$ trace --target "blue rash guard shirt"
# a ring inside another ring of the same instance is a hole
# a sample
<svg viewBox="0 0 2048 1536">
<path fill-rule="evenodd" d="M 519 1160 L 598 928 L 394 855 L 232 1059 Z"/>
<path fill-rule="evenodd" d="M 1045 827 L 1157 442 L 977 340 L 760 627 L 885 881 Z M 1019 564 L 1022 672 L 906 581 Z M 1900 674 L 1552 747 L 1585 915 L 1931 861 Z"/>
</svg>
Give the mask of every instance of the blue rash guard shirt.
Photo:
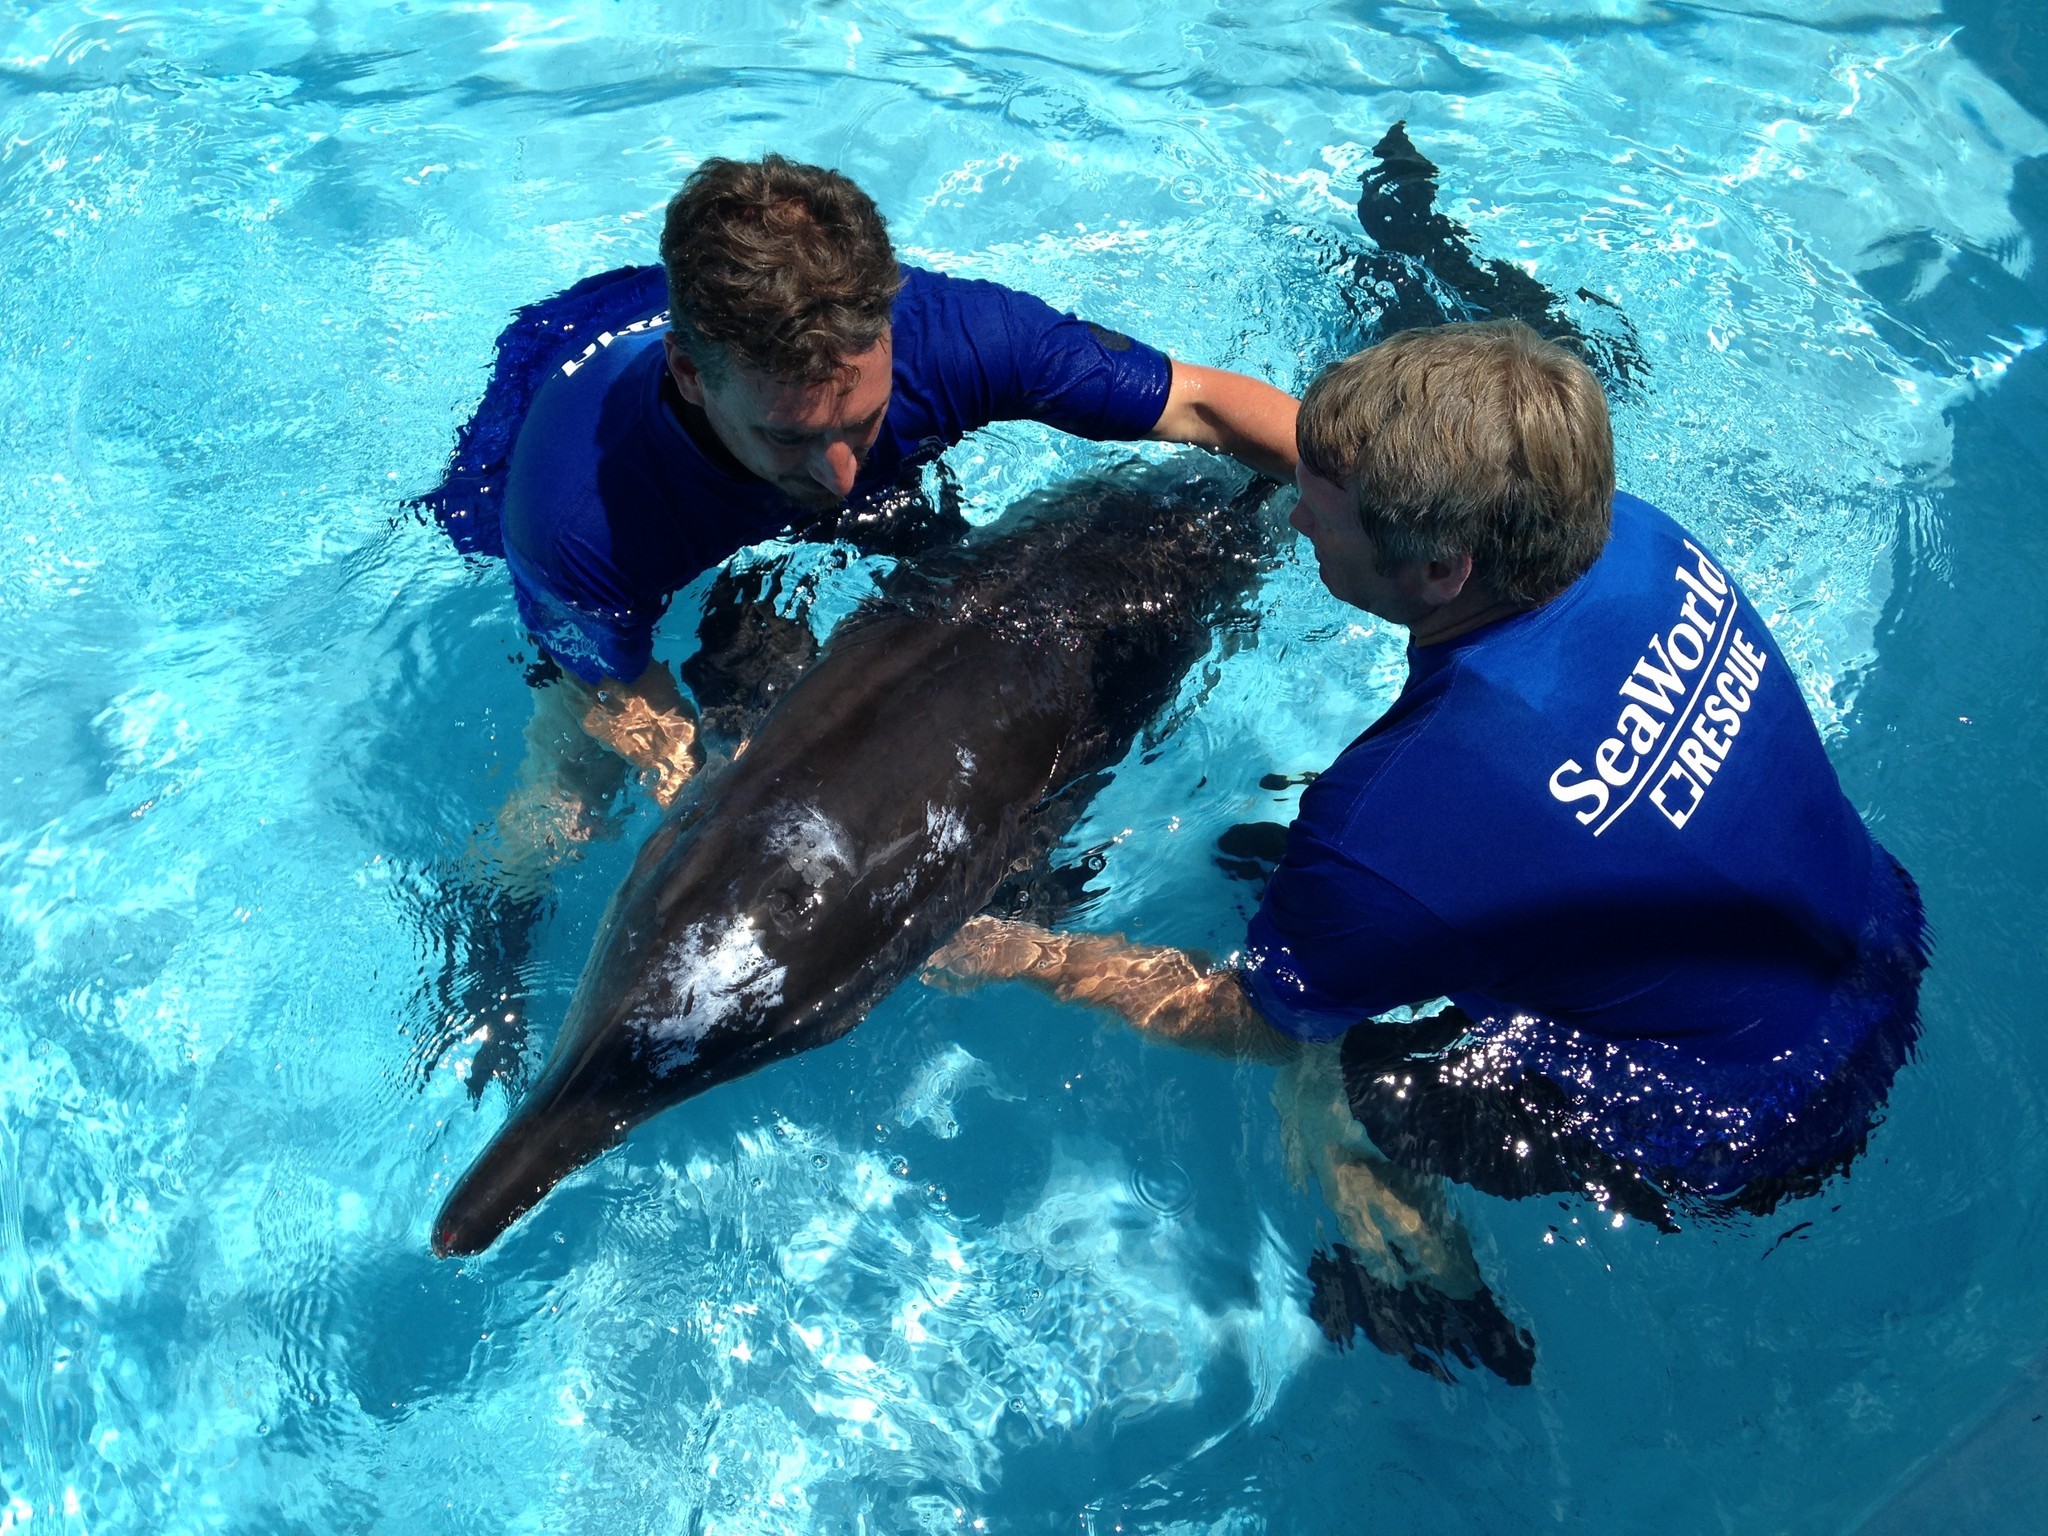
<svg viewBox="0 0 2048 1536">
<path fill-rule="evenodd" d="M 710 457 L 679 419 L 664 393 L 666 315 L 649 314 L 558 366 L 536 394 L 514 445 L 504 499 L 505 545 L 522 619 L 555 661 L 585 682 L 637 678 L 651 662 L 654 630 L 675 591 L 738 550 L 812 516 L 765 482 Z M 999 420 L 1032 419 L 1090 439 L 1133 439 L 1149 433 L 1163 412 L 1171 382 L 1171 361 L 1162 353 L 999 285 L 907 267 L 893 310 L 893 392 L 879 437 L 856 481 L 851 502 L 885 492 L 974 429 Z"/>
<path fill-rule="evenodd" d="M 1764 624 L 1721 565 L 1669 517 L 1634 497 L 1617 495 L 1609 545 L 1588 573 L 1545 606 L 1445 643 L 1409 649 L 1410 679 L 1391 708 L 1304 792 L 1282 862 L 1250 927 L 1245 985 L 1265 1018 L 1299 1038 L 1331 1039 L 1369 1016 L 1446 995 L 1476 1020 L 1533 1016 L 1595 1041 L 1660 1040 L 1709 1063 L 1759 1062 L 1809 1045 L 1864 944 L 1919 941 L 1917 901 L 1840 790 L 1800 691 Z M 1870 936 L 1871 925 L 1914 924 L 1913 934 Z"/>
</svg>

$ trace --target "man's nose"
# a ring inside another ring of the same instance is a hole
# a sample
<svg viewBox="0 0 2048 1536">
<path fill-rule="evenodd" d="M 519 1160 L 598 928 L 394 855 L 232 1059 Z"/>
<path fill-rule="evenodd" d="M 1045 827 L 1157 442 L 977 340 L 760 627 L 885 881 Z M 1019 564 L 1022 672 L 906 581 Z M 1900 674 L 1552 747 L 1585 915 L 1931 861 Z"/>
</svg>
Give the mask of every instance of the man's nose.
<svg viewBox="0 0 2048 1536">
<path fill-rule="evenodd" d="M 1311 530 L 1305 503 L 1298 499 L 1288 514 L 1288 522 L 1293 529 L 1304 536 L 1309 535 Z"/>
<path fill-rule="evenodd" d="M 844 441 L 832 441 L 812 460 L 811 473 L 816 481 L 842 499 L 850 495 L 860 467 L 860 462 L 851 445 Z"/>
</svg>

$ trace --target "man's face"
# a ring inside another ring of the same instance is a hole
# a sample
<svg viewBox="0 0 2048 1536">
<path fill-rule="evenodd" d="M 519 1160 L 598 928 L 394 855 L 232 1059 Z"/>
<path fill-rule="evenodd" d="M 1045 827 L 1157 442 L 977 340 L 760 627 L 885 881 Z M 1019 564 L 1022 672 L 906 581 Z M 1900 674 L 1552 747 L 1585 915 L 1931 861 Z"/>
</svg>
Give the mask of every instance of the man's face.
<svg viewBox="0 0 2048 1536">
<path fill-rule="evenodd" d="M 844 503 L 881 429 L 892 389 L 892 336 L 886 333 L 873 348 L 845 359 L 843 376 L 820 385 L 786 384 L 734 363 L 717 376 L 705 374 L 672 336 L 666 340 L 670 372 L 684 398 L 701 407 L 718 437 L 741 464 L 803 507 L 824 511 Z"/>
<path fill-rule="evenodd" d="M 1297 466 L 1298 499 L 1288 521 L 1311 543 L 1325 587 L 1339 600 L 1396 623 L 1414 623 L 1416 595 L 1405 589 L 1413 584 L 1411 566 L 1397 566 L 1390 575 L 1379 572 L 1377 548 L 1359 521 L 1350 487 L 1322 478 L 1303 463 Z"/>
</svg>

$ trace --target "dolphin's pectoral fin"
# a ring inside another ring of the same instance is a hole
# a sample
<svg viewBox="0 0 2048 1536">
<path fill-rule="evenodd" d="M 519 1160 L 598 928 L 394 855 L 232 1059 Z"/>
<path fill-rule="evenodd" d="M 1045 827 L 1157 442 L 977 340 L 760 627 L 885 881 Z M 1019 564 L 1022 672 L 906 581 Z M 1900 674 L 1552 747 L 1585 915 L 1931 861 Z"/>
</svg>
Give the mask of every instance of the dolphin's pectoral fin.
<svg viewBox="0 0 2048 1536">
<path fill-rule="evenodd" d="M 1377 1348 L 1446 1383 L 1453 1382 L 1452 1361 L 1468 1369 L 1484 1367 L 1512 1386 L 1530 1384 L 1536 1355 L 1532 1336 L 1505 1316 L 1489 1289 L 1483 1285 L 1470 1297 L 1452 1297 L 1422 1281 L 1397 1286 L 1373 1276 L 1342 1243 L 1313 1255 L 1307 1269 L 1312 1288 L 1310 1313 L 1325 1334 L 1339 1349 L 1348 1347 L 1355 1332 L 1362 1332 Z"/>
<path fill-rule="evenodd" d="M 1069 862 L 1057 864 L 1045 859 L 1011 875 L 999 887 L 983 909 L 987 914 L 1044 927 L 1059 927 L 1070 923 L 1090 910 L 1107 891 L 1089 884 L 1104 868 L 1106 851 L 1111 845 L 1105 842 L 1087 850 Z"/>
<path fill-rule="evenodd" d="M 413 1046 L 407 1057 L 407 1075 L 420 1087 L 461 1044 L 474 1040 L 478 1047 L 468 1063 L 465 1079 L 472 1100 L 480 1099 L 489 1082 L 497 1079 L 513 1089 L 524 1075 L 524 1049 L 527 1038 L 527 985 L 523 972 L 549 905 L 545 900 L 512 895 L 492 887 L 459 880 L 437 890 L 423 903 L 422 921 L 439 960 L 424 979 L 414 1005 Z"/>
<path fill-rule="evenodd" d="M 1062 785 L 1026 811 L 1026 827 L 1013 845 L 1018 850 L 1010 862 L 1009 871 L 981 909 L 986 914 L 1051 927 L 1085 913 L 1105 892 L 1090 888 L 1090 882 L 1103 870 L 1108 843 L 1099 844 L 1063 860 L 1057 858 L 1061 843 L 1111 775 L 1107 769 L 1085 774 Z"/>
</svg>

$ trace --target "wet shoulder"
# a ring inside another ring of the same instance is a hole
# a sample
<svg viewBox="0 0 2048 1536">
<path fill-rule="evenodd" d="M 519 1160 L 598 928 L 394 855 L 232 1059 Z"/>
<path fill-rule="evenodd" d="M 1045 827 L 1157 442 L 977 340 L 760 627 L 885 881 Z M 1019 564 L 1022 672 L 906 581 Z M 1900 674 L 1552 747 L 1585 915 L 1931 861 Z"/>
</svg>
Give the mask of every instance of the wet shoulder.
<svg viewBox="0 0 2048 1536">
<path fill-rule="evenodd" d="M 933 270 L 903 266 L 903 283 L 891 313 L 895 342 L 895 370 L 898 383 L 952 382 L 965 375 L 990 371 L 1001 373 L 1012 364 L 1010 353 L 1036 343 L 1048 329 L 1068 319 L 1034 295 L 990 280 L 957 277 Z M 1116 350 L 1131 348 L 1131 340 L 1098 328 L 1097 339 Z"/>
<path fill-rule="evenodd" d="M 1621 492 L 1615 497 L 1611 535 L 1598 560 L 1580 579 L 1551 602 L 1452 646 L 1441 662 L 1446 690 L 1459 710 L 1483 715 L 1532 711 L 1548 716 L 1605 700 L 1606 689 L 1589 687 L 1590 677 L 1620 666 L 1625 673 L 1639 652 L 1683 619 L 1688 629 L 1675 642 L 1690 662 L 1695 631 L 1716 638 L 1731 615 L 1740 598 L 1731 578 L 1695 537 L 1672 517 L 1639 498 Z"/>
<path fill-rule="evenodd" d="M 1012 291 L 985 280 L 957 278 L 934 270 L 904 266 L 902 286 L 891 311 L 896 385 L 920 396 L 936 389 L 943 391 L 959 376 L 979 367 L 978 351 L 1007 331 L 1007 303 Z"/>
<path fill-rule="evenodd" d="M 933 270 L 904 266 L 904 280 L 892 310 L 893 352 L 893 394 L 883 441 L 877 444 L 868 478 L 892 480 L 903 465 L 927 461 L 995 415 L 995 401 L 1009 372 L 1011 290 L 987 281 L 957 278 Z"/>
<path fill-rule="evenodd" d="M 535 573 L 573 600 L 595 600 L 599 587 L 612 596 L 628 587 L 637 601 L 653 601 L 673 580 L 677 554 L 657 535 L 665 524 L 677 456 L 659 404 L 663 329 L 658 321 L 624 333 L 557 368 L 536 397 L 513 450 L 505 501 L 505 538 Z"/>
<path fill-rule="evenodd" d="M 658 371 L 663 365 L 662 339 L 666 329 L 665 316 L 656 315 L 616 333 L 610 332 L 554 369 L 537 394 L 515 444 L 508 494 L 516 498 L 524 492 L 561 494 L 584 482 L 594 482 L 603 454 L 634 445 L 644 433 L 649 409 L 658 399 Z"/>
</svg>

